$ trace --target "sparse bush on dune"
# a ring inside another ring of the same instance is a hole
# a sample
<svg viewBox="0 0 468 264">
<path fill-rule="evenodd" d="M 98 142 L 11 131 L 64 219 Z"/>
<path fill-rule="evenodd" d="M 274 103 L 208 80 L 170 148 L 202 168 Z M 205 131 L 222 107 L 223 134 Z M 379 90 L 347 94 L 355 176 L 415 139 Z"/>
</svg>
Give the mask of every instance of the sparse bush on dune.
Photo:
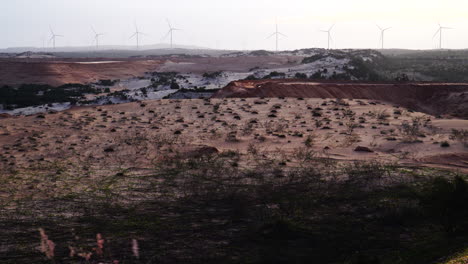
<svg viewBox="0 0 468 264">
<path fill-rule="evenodd" d="M 440 146 L 445 148 L 450 147 L 450 145 L 448 141 L 444 141 L 442 142 L 441 142 Z"/>
<path fill-rule="evenodd" d="M 452 129 L 451 137 L 452 139 L 460 141 L 464 146 L 468 148 L 468 130 L 460 129 L 461 130 L 456 129 Z"/>
<path fill-rule="evenodd" d="M 404 142 L 412 143 L 419 142 L 420 142 L 419 138 L 423 136 L 424 136 L 424 132 L 422 130 L 423 125 L 422 122 L 422 118 L 416 117 L 414 118 L 413 118 L 411 122 L 405 121 L 403 121 L 400 127 L 400 131 L 403 135 L 404 139 L 403 137 Z"/>
<path fill-rule="evenodd" d="M 303 73 L 296 73 L 295 76 L 295 78 L 300 79 L 307 79 L 307 74 Z"/>
<path fill-rule="evenodd" d="M 202 75 L 203 77 L 209 79 L 213 79 L 217 78 L 221 76 L 223 72 L 221 71 L 215 71 L 217 72 L 205 73 Z"/>
</svg>

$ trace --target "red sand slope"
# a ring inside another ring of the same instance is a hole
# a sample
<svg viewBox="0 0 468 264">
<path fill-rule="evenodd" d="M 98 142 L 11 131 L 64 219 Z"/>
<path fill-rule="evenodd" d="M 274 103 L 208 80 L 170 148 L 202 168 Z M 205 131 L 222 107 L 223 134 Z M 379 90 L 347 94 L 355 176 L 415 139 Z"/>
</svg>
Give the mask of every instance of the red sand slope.
<svg viewBox="0 0 468 264">
<path fill-rule="evenodd" d="M 364 99 L 385 101 L 406 107 L 434 114 L 450 114 L 461 117 L 468 118 L 468 84 L 434 83 L 370 83 L 348 82 L 319 82 L 307 80 L 260 80 L 258 81 L 239 81 L 233 82 L 215 94 L 213 98 L 238 97 L 242 98 L 253 97 L 288 97 L 321 98 Z"/>
</svg>

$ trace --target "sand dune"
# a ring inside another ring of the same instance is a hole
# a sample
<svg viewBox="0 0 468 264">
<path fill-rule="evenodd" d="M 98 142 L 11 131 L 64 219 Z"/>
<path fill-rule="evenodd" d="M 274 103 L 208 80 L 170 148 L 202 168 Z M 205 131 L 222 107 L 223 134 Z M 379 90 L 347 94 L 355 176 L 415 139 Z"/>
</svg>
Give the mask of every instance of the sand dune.
<svg viewBox="0 0 468 264">
<path fill-rule="evenodd" d="M 302 80 L 260 80 L 258 81 L 238 81 L 230 83 L 229 85 L 215 94 L 212 98 L 217 98 L 236 97 L 240 98 L 255 97 L 288 97 L 321 98 L 360 99 L 377 100 L 393 103 L 405 107 L 433 114 L 450 114 L 460 117 L 468 118 L 468 84 L 462 83 L 457 84 L 447 83 L 373 83 L 351 82 L 338 82 L 328 81 L 322 82 Z"/>
</svg>

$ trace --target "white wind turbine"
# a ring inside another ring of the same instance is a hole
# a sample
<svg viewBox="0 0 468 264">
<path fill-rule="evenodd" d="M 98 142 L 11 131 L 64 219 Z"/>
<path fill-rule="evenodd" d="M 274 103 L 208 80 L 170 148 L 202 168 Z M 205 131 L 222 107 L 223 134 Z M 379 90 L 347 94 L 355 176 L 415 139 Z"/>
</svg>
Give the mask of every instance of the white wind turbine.
<svg viewBox="0 0 468 264">
<path fill-rule="evenodd" d="M 330 48 L 330 42 L 334 40 L 332 39 L 331 35 L 331 32 L 335 25 L 334 23 L 328 30 L 319 30 L 322 32 L 327 33 L 328 44 L 327 47 L 328 51 Z"/>
<path fill-rule="evenodd" d="M 99 37 L 105 35 L 102 33 L 97 33 L 94 28 L 95 27 L 91 27 L 94 34 L 94 37 L 96 45 L 96 49 L 99 49 Z"/>
<path fill-rule="evenodd" d="M 170 47 L 172 50 L 173 46 L 173 33 L 174 31 L 178 31 L 182 29 L 174 28 L 173 28 L 169 20 L 167 18 L 166 20 L 169 27 L 169 31 L 167 33 L 163 38 L 163 40 L 167 38 L 170 34 Z"/>
<path fill-rule="evenodd" d="M 286 35 L 280 32 L 279 32 L 278 28 L 278 24 L 276 21 L 276 29 L 274 33 L 270 35 L 267 39 L 269 39 L 274 36 L 275 36 L 276 42 L 276 52 L 278 52 L 279 37 L 280 35 L 284 37 L 288 37 Z"/>
<path fill-rule="evenodd" d="M 59 37 L 65 37 L 62 35 L 55 34 L 51 26 L 50 25 L 51 37 L 49 41 L 49 44 L 51 40 L 53 43 L 53 47 L 55 50 L 56 44 L 56 38 Z"/>
<path fill-rule="evenodd" d="M 384 37 L 385 31 L 389 30 L 390 29 L 392 28 L 390 27 L 386 28 L 382 28 L 378 25 L 375 25 L 379 28 L 380 32 L 381 50 L 382 49 L 383 51 L 384 47 Z"/>
<path fill-rule="evenodd" d="M 144 33 L 139 31 L 138 27 L 135 21 L 135 31 L 133 35 L 132 36 L 131 35 L 129 39 L 132 39 L 134 37 L 136 37 L 137 49 L 139 48 L 139 41 L 140 35 L 148 35 Z"/>
<path fill-rule="evenodd" d="M 454 28 L 444 27 L 440 25 L 442 24 L 438 23 L 439 27 L 435 34 L 434 34 L 433 38 L 435 38 L 439 33 L 439 49 L 442 49 L 442 34 L 444 29 L 452 29 Z"/>
</svg>

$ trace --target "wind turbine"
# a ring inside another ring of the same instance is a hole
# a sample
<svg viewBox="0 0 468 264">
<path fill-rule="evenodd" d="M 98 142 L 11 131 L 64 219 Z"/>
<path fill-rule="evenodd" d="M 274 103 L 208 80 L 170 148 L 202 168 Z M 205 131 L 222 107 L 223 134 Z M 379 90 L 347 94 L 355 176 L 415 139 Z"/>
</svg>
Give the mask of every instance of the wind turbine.
<svg viewBox="0 0 468 264">
<path fill-rule="evenodd" d="M 97 33 L 93 27 L 91 27 L 94 34 L 95 34 L 94 38 L 96 43 L 96 49 L 99 49 L 99 37 L 105 34 L 101 33 Z"/>
<path fill-rule="evenodd" d="M 50 41 L 53 41 L 53 47 L 55 50 L 56 44 L 56 37 L 65 37 L 62 35 L 55 34 L 51 26 L 50 25 L 51 37 L 49 41 L 50 44 Z"/>
<path fill-rule="evenodd" d="M 384 48 L 384 37 L 385 31 L 389 30 L 390 29 L 392 28 L 390 27 L 386 28 L 382 28 L 378 25 L 376 25 L 379 29 L 381 31 L 380 35 L 381 47 L 382 51 Z"/>
<path fill-rule="evenodd" d="M 279 38 L 280 35 L 286 37 L 287 37 L 287 36 L 280 32 L 279 32 L 278 28 L 278 24 L 276 21 L 276 29 L 274 33 L 267 38 L 268 39 L 269 39 L 274 36 L 276 37 L 276 52 L 278 52 L 278 48 Z"/>
<path fill-rule="evenodd" d="M 435 38 L 439 33 L 439 49 L 442 49 L 442 34 L 444 29 L 452 29 L 454 28 L 444 27 L 440 25 L 442 24 L 438 23 L 439 27 L 435 34 L 434 34 L 433 38 Z"/>
<path fill-rule="evenodd" d="M 138 50 L 139 46 L 139 39 L 140 35 L 147 35 L 144 33 L 139 31 L 137 24 L 135 22 L 135 31 L 133 35 L 128 39 L 130 39 L 136 36 L 137 48 Z"/>
<path fill-rule="evenodd" d="M 164 36 L 163 40 L 167 38 L 168 35 L 170 35 L 170 47 L 172 50 L 173 46 L 173 33 L 174 31 L 178 31 L 182 29 L 173 28 L 169 20 L 167 18 L 166 20 L 169 27 L 169 29 L 168 33 Z"/>
<path fill-rule="evenodd" d="M 322 32 L 327 33 L 328 39 L 328 43 L 327 47 L 329 48 L 327 48 L 329 51 L 330 47 L 330 42 L 332 41 L 331 32 L 333 28 L 336 25 L 334 24 L 327 30 L 319 30 Z"/>
</svg>

